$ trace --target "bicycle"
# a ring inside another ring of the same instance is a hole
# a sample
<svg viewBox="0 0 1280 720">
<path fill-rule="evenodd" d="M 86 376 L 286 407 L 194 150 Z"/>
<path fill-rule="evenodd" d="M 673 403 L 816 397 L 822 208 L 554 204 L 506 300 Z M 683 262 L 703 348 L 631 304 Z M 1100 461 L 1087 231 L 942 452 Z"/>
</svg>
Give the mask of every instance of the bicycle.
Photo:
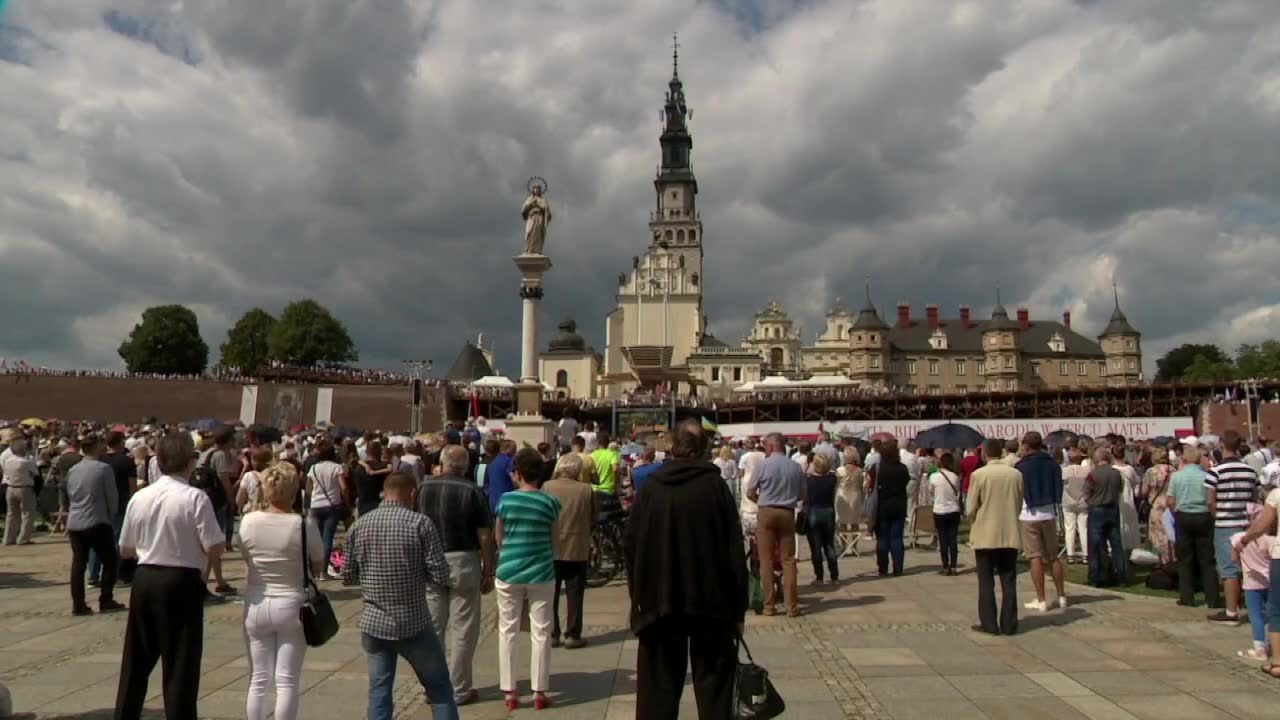
<svg viewBox="0 0 1280 720">
<path fill-rule="evenodd" d="M 625 572 L 625 563 L 623 545 L 623 537 L 625 529 L 626 512 L 620 510 L 610 514 L 596 525 L 592 534 L 586 585 L 592 588 L 602 587 L 613 581 L 618 575 Z"/>
</svg>

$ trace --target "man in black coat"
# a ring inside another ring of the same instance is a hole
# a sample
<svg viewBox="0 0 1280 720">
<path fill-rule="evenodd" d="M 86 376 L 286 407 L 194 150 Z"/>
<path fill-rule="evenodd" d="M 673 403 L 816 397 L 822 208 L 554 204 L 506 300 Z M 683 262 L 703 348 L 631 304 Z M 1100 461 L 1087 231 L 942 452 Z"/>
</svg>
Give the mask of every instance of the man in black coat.
<svg viewBox="0 0 1280 720">
<path fill-rule="evenodd" d="M 735 502 L 717 467 L 707 460 L 708 439 L 698 421 L 690 420 L 677 426 L 669 459 L 644 485 L 632 509 L 625 544 L 631 606 L 630 627 L 639 639 L 637 718 L 676 718 L 686 671 L 690 659 L 699 718 L 724 720 L 732 716 L 734 675 L 737 661 L 737 640 L 747 607 L 747 570 L 741 525 Z"/>
</svg>

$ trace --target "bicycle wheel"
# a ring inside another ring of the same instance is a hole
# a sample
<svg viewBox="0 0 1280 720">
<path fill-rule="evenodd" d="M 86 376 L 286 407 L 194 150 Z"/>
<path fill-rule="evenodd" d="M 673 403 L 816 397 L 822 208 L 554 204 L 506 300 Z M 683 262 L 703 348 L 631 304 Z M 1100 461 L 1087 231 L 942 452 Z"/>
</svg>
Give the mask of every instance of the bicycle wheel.
<svg viewBox="0 0 1280 720">
<path fill-rule="evenodd" d="M 593 531 L 586 585 L 593 588 L 601 587 L 612 581 L 617 575 L 621 568 L 621 548 L 617 543 L 614 536 L 604 528 L 597 528 Z"/>
</svg>

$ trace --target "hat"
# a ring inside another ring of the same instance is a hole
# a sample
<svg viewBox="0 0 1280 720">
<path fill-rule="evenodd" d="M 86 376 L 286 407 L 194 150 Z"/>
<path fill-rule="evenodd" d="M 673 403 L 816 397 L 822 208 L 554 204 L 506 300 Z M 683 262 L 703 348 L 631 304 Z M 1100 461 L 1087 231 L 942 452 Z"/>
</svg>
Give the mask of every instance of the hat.
<svg viewBox="0 0 1280 720">
<path fill-rule="evenodd" d="M 1179 442 L 1183 445 L 1193 446 L 1197 446 L 1199 442 L 1198 438 L 1193 435 L 1189 435 L 1181 438 Z"/>
</svg>

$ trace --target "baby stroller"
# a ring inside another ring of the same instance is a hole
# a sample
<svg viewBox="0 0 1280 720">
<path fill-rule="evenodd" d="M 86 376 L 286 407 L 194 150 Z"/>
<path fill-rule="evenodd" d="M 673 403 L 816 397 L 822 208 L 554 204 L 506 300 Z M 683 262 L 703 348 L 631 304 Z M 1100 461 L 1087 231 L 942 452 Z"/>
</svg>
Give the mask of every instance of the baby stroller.
<svg viewBox="0 0 1280 720">
<path fill-rule="evenodd" d="M 755 614 L 759 615 L 763 612 L 765 597 L 762 584 L 758 542 L 754 534 L 749 534 L 748 539 L 749 546 L 747 559 L 749 568 L 748 588 L 749 598 L 749 606 Z M 777 545 L 775 551 L 773 577 L 772 581 L 774 585 L 774 598 L 783 598 L 782 581 L 782 569 L 781 544 Z"/>
</svg>

